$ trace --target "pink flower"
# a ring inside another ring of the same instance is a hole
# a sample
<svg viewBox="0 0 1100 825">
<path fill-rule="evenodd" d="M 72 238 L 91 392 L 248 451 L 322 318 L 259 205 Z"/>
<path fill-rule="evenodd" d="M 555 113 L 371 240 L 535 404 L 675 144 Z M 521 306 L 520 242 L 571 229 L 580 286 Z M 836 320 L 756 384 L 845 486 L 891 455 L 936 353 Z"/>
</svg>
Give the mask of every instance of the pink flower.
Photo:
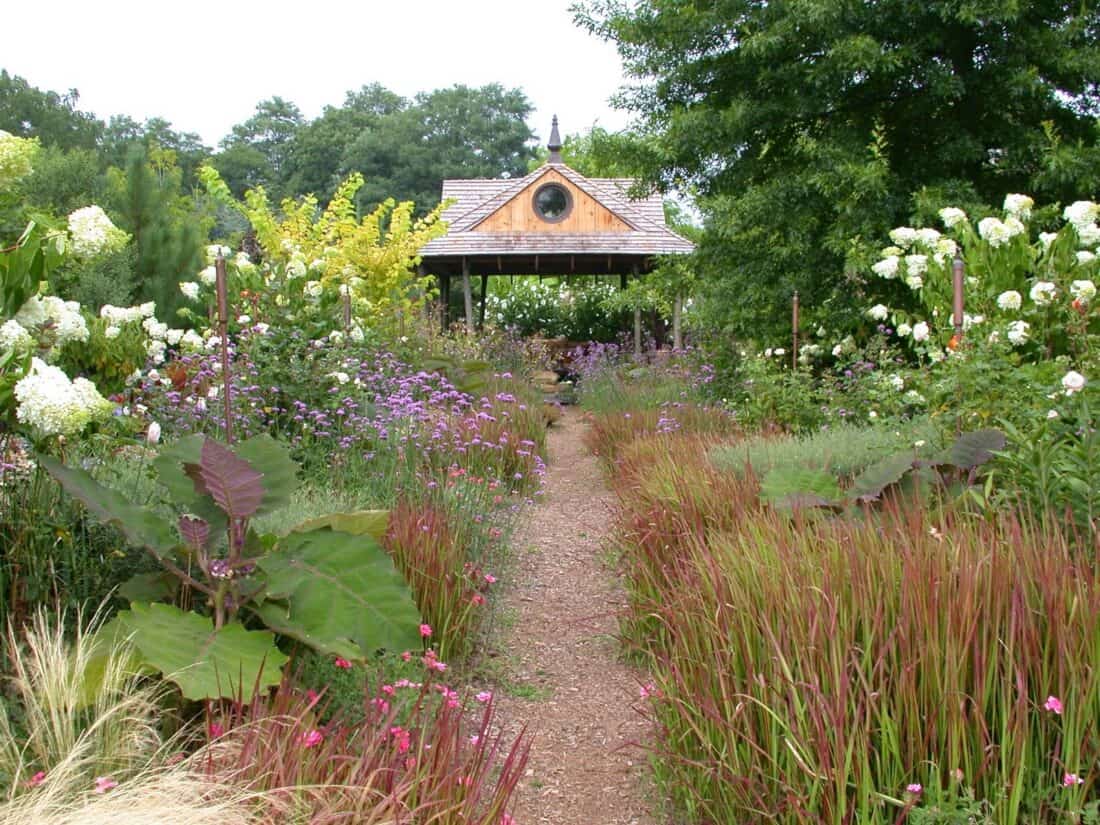
<svg viewBox="0 0 1100 825">
<path fill-rule="evenodd" d="M 912 783 L 906 786 L 906 792 L 914 796 L 918 796 L 922 793 L 923 789 L 922 785 L 918 783 Z"/>
<path fill-rule="evenodd" d="M 352 668 L 352 665 L 350 661 L 341 657 L 336 657 L 334 661 L 335 666 L 338 668 L 347 670 Z"/>
<path fill-rule="evenodd" d="M 470 736 L 469 741 L 471 745 L 477 746 L 480 742 L 480 735 L 476 734 Z"/>
<path fill-rule="evenodd" d="M 483 703 L 489 702 L 492 698 L 493 694 L 489 691 L 482 691 L 477 693 L 475 698 L 478 702 Z"/>
<path fill-rule="evenodd" d="M 316 705 L 320 698 L 320 694 L 316 691 L 312 689 L 308 689 L 306 692 L 307 704 L 307 708 L 311 708 Z"/>
<path fill-rule="evenodd" d="M 1083 784 L 1085 780 L 1073 773 L 1065 773 L 1062 782 L 1063 787 L 1071 787 Z"/>
<path fill-rule="evenodd" d="M 509 813 L 504 813 L 501 818 L 500 825 L 517 825 L 514 819 Z"/>
<path fill-rule="evenodd" d="M 427 638 L 431 636 L 433 632 L 432 627 L 428 624 L 422 623 L 419 628 L 420 635 L 425 638 Z"/>
<path fill-rule="evenodd" d="M 957 782 L 962 783 L 965 777 L 964 772 L 959 768 L 955 768 L 951 773 L 952 778 Z"/>
<path fill-rule="evenodd" d="M 46 775 L 46 771 L 38 771 L 28 780 L 24 783 L 26 787 L 36 787 L 44 782 Z"/>
<path fill-rule="evenodd" d="M 471 598 L 472 604 L 477 605 L 481 605 L 485 604 L 485 599 L 480 593 L 475 593 Z"/>
<path fill-rule="evenodd" d="M 225 730 L 223 726 L 216 722 L 211 722 L 208 728 L 208 734 L 210 739 L 216 739 L 224 735 Z"/>
<path fill-rule="evenodd" d="M 412 655 L 410 651 L 404 651 L 402 654 L 403 661 L 407 662 L 411 660 Z"/>
<path fill-rule="evenodd" d="M 395 689 L 393 685 L 385 684 L 380 687 L 380 692 L 386 695 L 391 696 L 395 695 Z"/>
<path fill-rule="evenodd" d="M 496 577 L 491 574 L 486 573 L 484 577 L 485 581 L 489 584 L 493 584 L 497 581 Z"/>
<path fill-rule="evenodd" d="M 654 683 L 651 682 L 639 687 L 639 695 L 642 700 L 652 697 L 660 697 L 660 692 Z"/>
<path fill-rule="evenodd" d="M 118 782 L 113 779 L 114 778 L 101 776 L 94 779 L 94 792 L 97 794 L 102 794 L 118 786 Z"/>
<path fill-rule="evenodd" d="M 302 734 L 299 738 L 300 744 L 305 748 L 310 748 L 322 743 L 324 736 L 318 729 L 312 729 L 309 731 Z"/>
<path fill-rule="evenodd" d="M 1060 699 L 1055 696 L 1051 695 L 1046 698 L 1043 708 L 1060 716 L 1063 712 L 1063 705 Z"/>
</svg>

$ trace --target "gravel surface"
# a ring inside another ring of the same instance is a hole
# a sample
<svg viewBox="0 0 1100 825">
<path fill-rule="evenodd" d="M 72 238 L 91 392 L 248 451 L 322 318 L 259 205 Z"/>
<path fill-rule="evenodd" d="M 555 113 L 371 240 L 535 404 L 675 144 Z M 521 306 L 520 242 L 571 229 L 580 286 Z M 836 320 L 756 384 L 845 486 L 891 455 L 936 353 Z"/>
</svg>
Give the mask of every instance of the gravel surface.
<svg viewBox="0 0 1100 825">
<path fill-rule="evenodd" d="M 606 563 L 604 543 L 612 521 L 614 498 L 605 485 L 598 464 L 581 443 L 585 424 L 577 410 L 571 410 L 549 431 L 548 470 L 542 502 L 530 511 L 515 538 L 516 557 L 511 586 L 504 598 L 505 612 L 514 618 L 500 640 L 505 657 L 496 691 L 498 712 L 505 729 L 515 733 L 525 724 L 535 733 L 527 773 L 516 795 L 516 825 L 654 825 L 654 791 L 648 782 L 647 756 L 640 746 L 652 728 L 638 712 L 643 675 L 619 660 L 616 616 L 626 607 L 621 585 Z"/>
</svg>

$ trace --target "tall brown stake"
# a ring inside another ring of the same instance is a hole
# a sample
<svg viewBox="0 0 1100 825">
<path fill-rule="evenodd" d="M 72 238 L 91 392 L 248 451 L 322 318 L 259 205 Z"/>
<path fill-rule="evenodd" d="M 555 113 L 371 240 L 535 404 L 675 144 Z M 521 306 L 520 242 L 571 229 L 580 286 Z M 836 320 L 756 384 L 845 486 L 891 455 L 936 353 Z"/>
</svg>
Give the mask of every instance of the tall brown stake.
<svg viewBox="0 0 1100 825">
<path fill-rule="evenodd" d="M 799 343 L 800 305 L 798 291 L 793 292 L 792 307 L 792 369 L 797 369 L 798 361 Z"/>
<path fill-rule="evenodd" d="M 219 254 L 216 259 L 215 265 L 216 273 L 216 288 L 218 321 L 221 350 L 222 378 L 223 382 L 225 439 L 227 444 L 232 444 L 231 417 L 232 413 L 228 337 L 228 310 L 227 277 L 224 257 Z"/>
<path fill-rule="evenodd" d="M 964 263 L 961 257 L 955 257 L 953 264 L 953 322 L 957 344 L 963 335 L 964 320 Z"/>
</svg>

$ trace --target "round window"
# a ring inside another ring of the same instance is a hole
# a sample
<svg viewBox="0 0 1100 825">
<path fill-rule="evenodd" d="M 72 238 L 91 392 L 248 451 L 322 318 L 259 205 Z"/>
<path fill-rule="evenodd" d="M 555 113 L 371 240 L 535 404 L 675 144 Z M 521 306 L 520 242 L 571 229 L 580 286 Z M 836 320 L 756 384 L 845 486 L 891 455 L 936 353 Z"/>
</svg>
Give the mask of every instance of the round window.
<svg viewBox="0 0 1100 825">
<path fill-rule="evenodd" d="M 534 194 L 533 207 L 539 217 L 549 222 L 558 222 L 567 217 L 572 207 L 572 199 L 568 191 L 558 183 L 548 183 L 539 188 Z"/>
</svg>

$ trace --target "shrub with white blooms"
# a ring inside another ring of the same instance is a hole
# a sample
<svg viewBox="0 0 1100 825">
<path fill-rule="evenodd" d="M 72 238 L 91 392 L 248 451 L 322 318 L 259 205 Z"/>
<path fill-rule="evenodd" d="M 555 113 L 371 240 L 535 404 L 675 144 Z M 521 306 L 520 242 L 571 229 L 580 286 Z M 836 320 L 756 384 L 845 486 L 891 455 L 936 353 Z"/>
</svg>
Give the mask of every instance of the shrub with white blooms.
<svg viewBox="0 0 1100 825">
<path fill-rule="evenodd" d="M 939 215 L 944 224 L 947 228 L 952 229 L 968 221 L 968 217 L 965 211 L 959 208 L 953 207 L 946 207 L 939 210 Z"/>
<path fill-rule="evenodd" d="M 128 234 L 114 225 L 103 209 L 95 204 L 74 211 L 68 217 L 68 224 L 74 253 L 80 257 L 89 258 L 121 249 L 129 240 Z"/>
<path fill-rule="evenodd" d="M 1053 301 L 1057 294 L 1057 289 L 1054 283 L 1047 281 L 1037 281 L 1031 288 L 1029 292 L 1029 296 L 1033 302 L 1040 306 L 1047 306 Z"/>
<path fill-rule="evenodd" d="M 39 358 L 33 358 L 30 370 L 15 384 L 14 395 L 18 405 L 16 411 L 17 420 L 29 426 L 37 437 L 68 436 L 79 434 L 91 423 L 109 416 L 115 407 L 100 394 L 93 383 L 81 377 L 71 381 L 61 369 L 47 364 Z"/>
<path fill-rule="evenodd" d="M 998 307 L 1003 310 L 1017 310 L 1021 308 L 1022 304 L 1022 295 L 1017 291 L 1011 289 L 1000 294 L 997 298 L 996 302 Z"/>
<path fill-rule="evenodd" d="M 15 315 L 15 320 L 34 337 L 48 330 L 54 345 L 59 347 L 71 341 L 84 342 L 88 340 L 89 330 L 78 303 L 74 301 L 65 301 L 55 296 L 32 296 Z"/>
<path fill-rule="evenodd" d="M 0 352 L 9 351 L 21 351 L 28 350 L 36 343 L 30 334 L 18 321 L 11 319 L 0 326 Z"/>
<path fill-rule="evenodd" d="M 1095 297 L 1097 290 L 1093 281 L 1089 279 L 1083 279 L 1081 280 L 1074 280 L 1071 284 L 1069 291 L 1074 300 L 1082 305 L 1086 305 Z"/>
<path fill-rule="evenodd" d="M 17 137 L 6 131 L 0 129 L 0 189 L 6 188 L 30 174 L 32 170 L 32 161 L 38 149 L 38 144 L 36 140 Z"/>
<path fill-rule="evenodd" d="M 1020 346 L 1028 341 L 1030 326 L 1026 321 L 1018 320 L 1010 323 L 1007 330 L 1006 337 L 1013 346 Z"/>
</svg>

